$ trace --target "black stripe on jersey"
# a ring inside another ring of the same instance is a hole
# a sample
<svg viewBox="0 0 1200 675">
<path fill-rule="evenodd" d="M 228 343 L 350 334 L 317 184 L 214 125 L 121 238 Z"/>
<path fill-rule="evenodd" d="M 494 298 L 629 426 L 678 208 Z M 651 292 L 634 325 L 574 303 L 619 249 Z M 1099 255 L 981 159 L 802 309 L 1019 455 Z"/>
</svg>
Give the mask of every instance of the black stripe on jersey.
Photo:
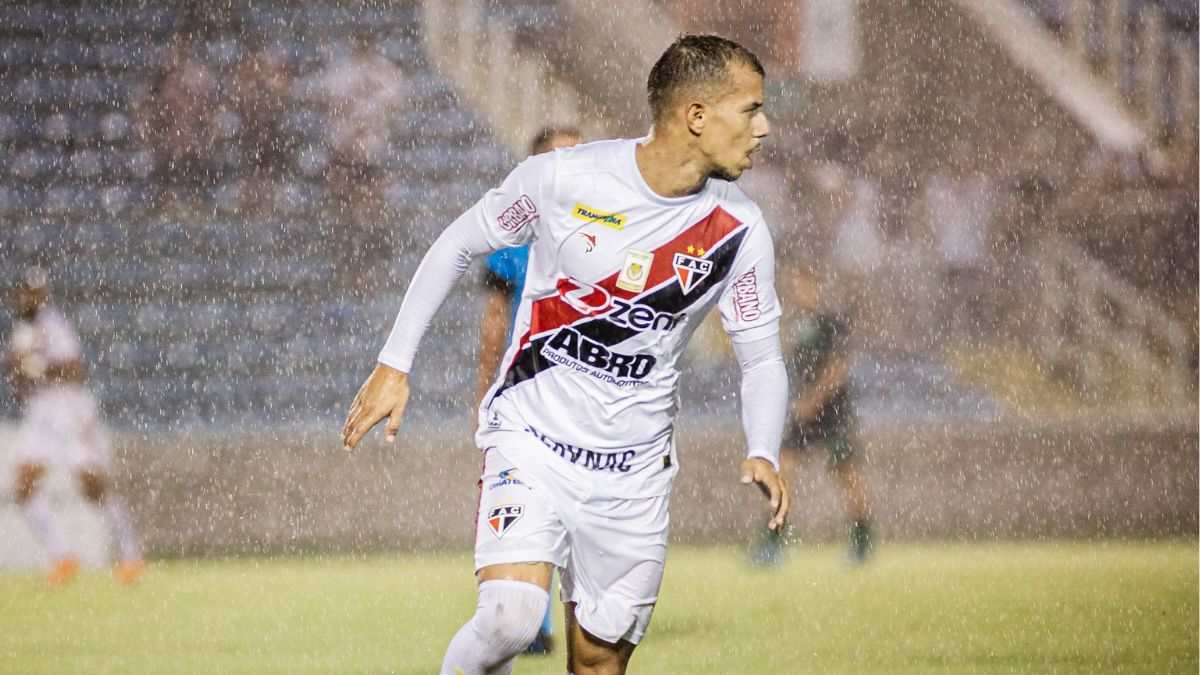
<svg viewBox="0 0 1200 675">
<path fill-rule="evenodd" d="M 747 231 L 745 227 L 739 232 L 734 233 L 706 257 L 714 263 L 714 269 L 686 295 L 676 279 L 657 290 L 631 300 L 659 312 L 674 314 L 684 310 L 727 276 L 733 265 L 734 260 Z M 535 377 L 541 372 L 558 365 L 541 354 L 542 347 L 557 331 L 530 341 L 529 345 L 518 354 L 493 398 L 500 395 L 507 389 Z M 570 325 L 583 336 L 610 347 L 631 338 L 642 331 L 617 325 L 600 316 Z"/>
</svg>

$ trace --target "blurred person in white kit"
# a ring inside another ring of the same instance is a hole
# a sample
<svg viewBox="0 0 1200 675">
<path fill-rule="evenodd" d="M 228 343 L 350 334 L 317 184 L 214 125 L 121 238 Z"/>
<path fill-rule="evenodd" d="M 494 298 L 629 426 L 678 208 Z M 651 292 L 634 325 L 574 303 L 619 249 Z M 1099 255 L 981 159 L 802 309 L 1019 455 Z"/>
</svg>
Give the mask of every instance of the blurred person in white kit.
<svg viewBox="0 0 1200 675">
<path fill-rule="evenodd" d="M 38 266 L 26 269 L 14 293 L 16 315 L 5 361 L 9 383 L 24 412 L 17 440 L 18 461 L 14 500 L 53 560 L 46 580 L 53 586 L 65 585 L 77 575 L 82 565 L 57 528 L 46 497 L 40 488 L 49 468 L 62 468 L 77 477 L 86 500 L 104 512 L 118 548 L 119 562 L 114 572 L 115 579 L 126 586 L 137 582 L 146 566 L 123 500 L 113 489 L 109 479 L 110 434 L 100 415 L 97 399 L 83 385 L 86 369 L 79 337 L 60 312 L 48 303 L 49 290 L 48 273 Z"/>
</svg>

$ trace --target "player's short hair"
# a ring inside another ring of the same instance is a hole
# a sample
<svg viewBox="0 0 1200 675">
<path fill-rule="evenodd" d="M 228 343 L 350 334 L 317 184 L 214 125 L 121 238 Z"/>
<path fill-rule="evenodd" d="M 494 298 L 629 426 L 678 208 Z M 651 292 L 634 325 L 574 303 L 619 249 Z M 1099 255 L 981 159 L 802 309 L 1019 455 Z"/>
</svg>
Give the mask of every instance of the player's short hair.
<svg viewBox="0 0 1200 675">
<path fill-rule="evenodd" d="M 540 129 L 533 138 L 530 145 L 530 154 L 538 154 L 547 150 L 546 146 L 557 136 L 572 136 L 578 138 L 582 138 L 582 134 L 578 128 L 567 126 L 548 126 Z"/>
<path fill-rule="evenodd" d="M 765 77 L 765 71 L 759 59 L 748 49 L 736 42 L 716 35 L 683 34 L 663 52 L 651 70 L 647 82 L 648 101 L 654 121 L 661 121 L 679 93 L 692 89 L 703 89 L 730 82 L 729 63 L 736 63 L 747 67 Z"/>
</svg>

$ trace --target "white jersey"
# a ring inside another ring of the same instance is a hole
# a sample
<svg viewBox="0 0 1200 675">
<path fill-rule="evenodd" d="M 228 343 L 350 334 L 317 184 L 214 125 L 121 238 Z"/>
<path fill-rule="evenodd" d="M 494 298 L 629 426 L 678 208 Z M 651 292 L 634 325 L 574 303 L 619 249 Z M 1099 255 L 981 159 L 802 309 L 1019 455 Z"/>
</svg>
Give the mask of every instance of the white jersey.
<svg viewBox="0 0 1200 675">
<path fill-rule="evenodd" d="M 14 358 L 22 364 L 23 375 L 35 380 L 41 378 L 49 366 L 78 360 L 84 358 L 78 335 L 62 315 L 53 307 L 44 305 L 33 320 L 18 319 L 14 324 L 9 346 L 10 357 Z"/>
<path fill-rule="evenodd" d="M 473 231 L 484 231 L 490 248 L 530 244 L 526 282 L 499 378 L 482 401 L 478 444 L 486 449 L 490 433 L 516 429 L 539 439 L 543 457 L 510 457 L 522 467 L 534 462 L 586 480 L 608 495 L 633 497 L 666 493 L 677 468 L 670 441 L 677 408 L 678 361 L 691 335 L 714 305 L 719 308 L 724 326 L 735 342 L 748 342 L 776 335 L 780 310 L 773 288 L 773 247 L 759 208 L 733 184 L 712 178 L 696 195 L 669 199 L 652 192 L 635 163 L 636 140 L 595 142 L 529 158 L 461 218 L 473 220 Z M 412 359 L 395 332 L 379 361 L 407 371 Z"/>
<path fill-rule="evenodd" d="M 18 360 L 23 375 L 35 380 L 35 387 L 28 401 L 18 437 L 18 457 L 20 462 L 51 466 L 65 466 L 72 469 L 92 468 L 103 469 L 108 463 L 109 439 L 100 417 L 98 405 L 93 395 L 79 383 L 69 382 L 47 384 L 42 380 L 48 367 L 83 359 L 83 352 L 78 335 L 64 317 L 54 307 L 44 306 L 32 321 L 20 319 L 14 325 L 8 353 Z"/>
</svg>

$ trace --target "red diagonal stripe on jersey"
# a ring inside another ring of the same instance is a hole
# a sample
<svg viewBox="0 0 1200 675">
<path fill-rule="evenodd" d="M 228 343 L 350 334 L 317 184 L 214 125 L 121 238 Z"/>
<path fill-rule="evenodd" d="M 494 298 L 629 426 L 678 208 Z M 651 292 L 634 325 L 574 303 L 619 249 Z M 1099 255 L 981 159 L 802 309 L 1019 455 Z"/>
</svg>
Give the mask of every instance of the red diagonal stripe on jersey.
<svg viewBox="0 0 1200 675">
<path fill-rule="evenodd" d="M 718 205 L 706 216 L 685 230 L 673 239 L 652 251 L 653 259 L 645 289 L 650 289 L 675 276 L 673 258 L 676 253 L 687 253 L 687 247 L 707 250 L 743 224 Z M 565 302 L 559 294 L 535 300 L 532 307 L 530 331 L 522 337 L 520 347 L 524 348 L 531 335 L 536 335 L 572 324 L 588 316 Z M 616 287 L 619 271 L 593 284 L 606 290 L 612 295 L 628 300 L 639 295 Z"/>
</svg>

